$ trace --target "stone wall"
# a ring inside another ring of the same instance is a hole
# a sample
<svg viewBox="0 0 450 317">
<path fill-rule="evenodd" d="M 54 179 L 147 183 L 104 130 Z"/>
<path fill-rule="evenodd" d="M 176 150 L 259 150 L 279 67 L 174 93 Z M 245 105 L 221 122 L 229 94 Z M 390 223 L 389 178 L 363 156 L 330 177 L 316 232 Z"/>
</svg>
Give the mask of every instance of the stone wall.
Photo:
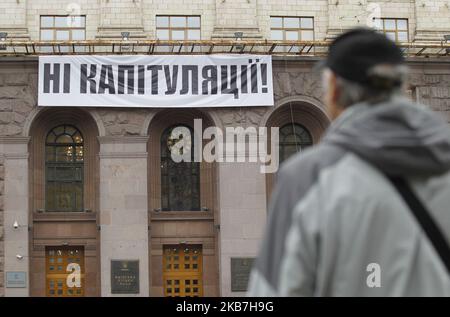
<svg viewBox="0 0 450 317">
<path fill-rule="evenodd" d="M 266 198 L 265 178 L 258 170 L 259 164 L 221 164 L 218 169 L 220 222 L 221 226 L 220 243 L 221 295 L 240 295 L 230 291 L 230 257 L 255 255 L 265 221 Z M 140 174 L 137 170 L 145 170 L 147 160 L 144 156 L 146 143 L 142 141 L 138 152 L 116 142 L 120 139 L 140 139 L 148 133 L 147 129 L 151 117 L 162 109 L 124 108 L 86 108 L 94 117 L 101 132 L 101 173 L 102 189 L 100 199 L 104 208 L 102 212 L 102 221 L 108 221 L 109 215 L 120 222 L 121 219 L 114 210 L 119 203 L 126 207 L 125 202 L 111 201 L 106 193 L 114 191 L 122 193 L 127 189 L 125 180 L 140 180 L 140 195 L 146 196 L 146 173 Z M 0 62 L 0 137 L 15 137 L 27 135 L 26 130 L 37 111 L 37 62 L 20 60 L 13 62 Z M 305 100 L 322 108 L 323 89 L 320 74 L 312 70 L 317 60 L 301 58 L 274 58 L 273 67 L 274 92 L 276 108 L 289 101 Z M 427 105 L 450 121 L 450 59 L 419 59 L 409 62 L 411 71 L 408 82 L 408 92 L 412 98 Z M 264 125 L 270 114 L 274 111 L 274 107 L 236 107 L 232 108 L 203 108 L 204 111 L 212 116 L 216 125 L 223 127 L 235 126 L 256 127 Z M 4 242 L 4 215 L 3 211 L 4 161 L 0 152 L 0 295 L 4 294 L 4 248 L 8 241 Z M 110 223 L 102 232 L 102 238 L 105 242 L 102 271 L 104 275 L 108 276 L 109 251 L 114 250 L 116 242 L 114 229 L 121 230 L 120 226 Z M 140 227 L 138 238 L 131 239 L 127 232 L 123 232 L 122 240 L 141 241 L 147 229 L 145 223 L 147 211 L 144 200 L 137 210 L 133 225 Z M 8 161 L 7 167 L 21 174 L 19 179 L 26 179 L 27 169 L 13 160 Z M 142 265 L 146 264 L 147 258 L 131 249 L 126 249 L 129 254 L 122 251 L 124 255 L 140 258 Z M 109 168 L 113 165 L 123 171 L 124 175 L 110 173 Z M 108 295 L 109 286 L 105 283 L 102 287 L 102 295 Z M 110 154 L 115 151 L 125 151 L 125 153 L 116 153 L 119 159 L 111 159 Z M 135 187 L 129 187 L 128 196 L 132 198 Z M 11 214 L 6 223 L 11 223 L 15 220 Z M 148 289 L 144 288 L 142 294 L 148 294 Z M 9 201 L 14 201 L 14 197 L 8 197 Z M 137 154 L 137 157 L 124 157 Z"/>
<path fill-rule="evenodd" d="M 36 65 L 28 66 L 20 63 L 12 65 L 5 62 L 0 70 L 0 136 L 12 136 L 21 135 L 24 124 L 27 117 L 36 105 L 37 101 L 37 72 Z"/>
<path fill-rule="evenodd" d="M 413 99 L 429 107 L 433 110 L 439 113 L 450 123 L 450 68 L 449 63 L 419 63 L 411 66 L 411 72 L 409 78 L 409 88 Z"/>
<path fill-rule="evenodd" d="M 39 40 L 39 15 L 63 15 L 68 14 L 87 15 L 86 39 L 103 38 L 120 38 L 120 31 L 131 31 L 131 37 L 142 38 L 155 38 L 155 16 L 163 14 L 174 15 L 201 15 L 202 25 L 201 29 L 202 39 L 233 37 L 234 31 L 241 30 L 246 38 L 270 38 L 270 16 L 312 16 L 315 20 L 315 35 L 317 40 L 331 37 L 344 30 L 357 25 L 366 25 L 372 16 L 392 18 L 405 18 L 409 19 L 410 39 L 419 41 L 442 40 L 443 35 L 449 33 L 450 4 L 448 0 L 287 0 L 122 0 L 103 0 L 99 1 L 81 0 L 1 0 L 0 5 L 0 30 L 6 30 L 11 38 L 29 38 L 33 40 Z"/>
<path fill-rule="evenodd" d="M 19 136 L 24 133 L 23 129 L 30 120 L 30 115 L 36 111 L 37 95 L 37 61 L 33 61 L 25 63 L 6 63 L 0 70 L 0 136 Z M 429 105 L 434 110 L 443 113 L 448 119 L 450 115 L 450 61 L 443 59 L 437 61 L 415 61 L 410 63 L 411 72 L 409 78 L 408 91 L 413 99 Z M 319 73 L 312 70 L 315 61 L 274 58 L 273 69 L 274 96 L 276 104 L 287 98 L 306 97 L 311 99 L 316 104 L 321 105 L 323 96 L 322 81 Z M 90 112 L 95 112 L 99 124 L 104 128 L 105 136 L 117 136 L 146 135 L 149 118 L 159 111 L 159 109 L 126 108 L 86 108 Z M 249 108 L 210 108 L 204 109 L 218 120 L 217 124 L 224 127 L 236 125 L 249 126 L 259 126 L 267 113 L 271 111 L 271 107 L 253 107 Z"/>
</svg>

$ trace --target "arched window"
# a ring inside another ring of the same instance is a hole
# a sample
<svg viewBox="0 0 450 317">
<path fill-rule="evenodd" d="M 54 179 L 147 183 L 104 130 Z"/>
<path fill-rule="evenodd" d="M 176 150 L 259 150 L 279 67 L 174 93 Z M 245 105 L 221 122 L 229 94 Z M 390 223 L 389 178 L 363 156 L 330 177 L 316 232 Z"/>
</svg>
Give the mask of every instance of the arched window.
<svg viewBox="0 0 450 317">
<path fill-rule="evenodd" d="M 46 211 L 62 211 L 66 212 L 79 211 L 83 211 L 83 187 L 84 149 L 83 137 L 79 130 L 75 127 L 70 125 L 59 125 L 51 130 L 47 135 L 46 140 L 45 179 L 46 188 L 45 193 L 45 199 Z"/>
<path fill-rule="evenodd" d="M 311 146 L 313 143 L 312 137 L 309 131 L 303 126 L 299 124 L 295 123 L 289 123 L 280 128 L 279 133 L 279 155 L 280 163 L 284 161 L 294 154 L 305 149 L 307 147 Z"/>
<path fill-rule="evenodd" d="M 188 126 L 177 125 L 164 130 L 161 139 L 161 207 L 163 211 L 200 211 L 200 162 L 194 162 L 194 137 L 193 130 Z M 190 162 L 182 161 L 177 163 L 173 160 L 171 155 L 172 151 L 177 151 L 179 155 L 190 155 Z M 174 132 L 189 131 L 190 139 L 182 140 L 184 135 Z M 183 151 L 191 151 L 187 154 Z M 181 148 L 180 144 L 185 144 Z"/>
</svg>

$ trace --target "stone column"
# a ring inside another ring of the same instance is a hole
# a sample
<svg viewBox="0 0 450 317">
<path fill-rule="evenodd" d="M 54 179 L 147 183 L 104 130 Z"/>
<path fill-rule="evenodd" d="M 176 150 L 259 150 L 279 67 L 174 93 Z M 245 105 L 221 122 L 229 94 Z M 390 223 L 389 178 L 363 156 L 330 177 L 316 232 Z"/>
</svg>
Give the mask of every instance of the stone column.
<svg viewBox="0 0 450 317">
<path fill-rule="evenodd" d="M 0 3 L 0 32 L 8 32 L 8 39 L 25 40 L 29 40 L 28 28 L 27 27 L 26 16 L 27 0 L 2 0 Z"/>
<path fill-rule="evenodd" d="M 243 38 L 248 39 L 260 39 L 262 36 L 258 25 L 257 8 L 257 0 L 216 0 L 216 22 L 212 36 L 213 39 L 234 39 L 235 37 L 234 33 L 238 31 L 243 32 Z"/>
<path fill-rule="evenodd" d="M 3 161 L 3 172 L 4 176 L 0 183 L 0 193 L 3 197 L 3 207 L 0 201 L 0 210 L 3 209 L 3 222 L 0 226 L 0 232 L 3 226 L 3 240 L 4 253 L 2 253 L 0 241 L 0 272 L 3 261 L 4 265 L 4 272 L 16 272 L 18 271 L 26 273 L 26 287 L 20 288 L 5 288 L 4 292 L 5 296 L 29 296 L 29 221 L 28 217 L 29 213 L 28 150 L 29 137 L 0 137 L 0 161 Z M 15 229 L 13 225 L 16 220 L 19 226 Z M 18 260 L 17 255 L 23 257 Z M 1 170 L 0 168 L 0 179 L 1 179 Z M 3 254 L 5 259 L 1 259 Z M 0 279 L 0 284 L 4 281 Z"/>
<path fill-rule="evenodd" d="M 98 30 L 97 38 L 106 39 L 120 39 L 122 30 L 130 32 L 130 38 L 137 39 L 142 39 L 147 37 L 144 31 L 143 20 L 143 6 L 142 4 L 143 0 L 100 0 L 99 8 L 100 16 L 100 23 Z"/>
<path fill-rule="evenodd" d="M 126 294 L 122 296 L 149 296 L 149 260 L 148 233 L 147 154 L 146 150 L 148 137 L 137 136 L 131 137 L 99 137 L 100 145 L 100 199 L 101 275 L 101 296 L 121 296 L 111 293 L 111 260 L 139 260 L 140 291 L 138 295 Z"/>
<path fill-rule="evenodd" d="M 220 256 L 220 292 L 221 296 L 244 296 L 245 292 L 232 292 L 231 287 L 231 258 L 252 258 L 256 257 L 266 223 L 266 213 L 265 174 L 260 173 L 260 163 L 251 163 L 247 161 L 243 163 L 219 163 L 219 188 L 221 188 L 219 195 L 220 215 L 220 236 L 219 240 Z"/>
</svg>

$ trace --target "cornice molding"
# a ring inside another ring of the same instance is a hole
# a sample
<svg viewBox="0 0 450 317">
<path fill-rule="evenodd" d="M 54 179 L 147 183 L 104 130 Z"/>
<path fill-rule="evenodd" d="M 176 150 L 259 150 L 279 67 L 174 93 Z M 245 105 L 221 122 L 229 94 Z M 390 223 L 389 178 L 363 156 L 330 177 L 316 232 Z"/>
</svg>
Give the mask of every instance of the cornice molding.
<svg viewBox="0 0 450 317">
<path fill-rule="evenodd" d="M 0 144 L 28 144 L 30 140 L 30 137 L 18 136 L 0 136 Z"/>
<path fill-rule="evenodd" d="M 121 144 L 146 143 L 148 142 L 148 136 L 144 136 L 138 135 L 140 136 L 101 136 L 97 137 L 99 141 L 100 144 L 113 144 L 117 143 Z"/>
</svg>

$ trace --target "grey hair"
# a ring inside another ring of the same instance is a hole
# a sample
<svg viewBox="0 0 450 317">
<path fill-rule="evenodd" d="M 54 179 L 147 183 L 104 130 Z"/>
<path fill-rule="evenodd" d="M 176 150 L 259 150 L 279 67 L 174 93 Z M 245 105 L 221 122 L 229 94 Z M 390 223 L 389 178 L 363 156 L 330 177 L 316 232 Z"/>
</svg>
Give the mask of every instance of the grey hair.
<svg viewBox="0 0 450 317">
<path fill-rule="evenodd" d="M 341 107 L 346 108 L 360 102 L 366 102 L 373 104 L 381 102 L 389 99 L 395 95 L 401 94 L 402 86 L 405 81 L 407 71 L 407 67 L 403 65 L 394 66 L 388 65 L 377 65 L 368 71 L 371 84 L 366 85 L 347 80 L 337 75 L 336 76 L 336 84 L 339 91 L 339 95 L 337 103 Z"/>
</svg>

